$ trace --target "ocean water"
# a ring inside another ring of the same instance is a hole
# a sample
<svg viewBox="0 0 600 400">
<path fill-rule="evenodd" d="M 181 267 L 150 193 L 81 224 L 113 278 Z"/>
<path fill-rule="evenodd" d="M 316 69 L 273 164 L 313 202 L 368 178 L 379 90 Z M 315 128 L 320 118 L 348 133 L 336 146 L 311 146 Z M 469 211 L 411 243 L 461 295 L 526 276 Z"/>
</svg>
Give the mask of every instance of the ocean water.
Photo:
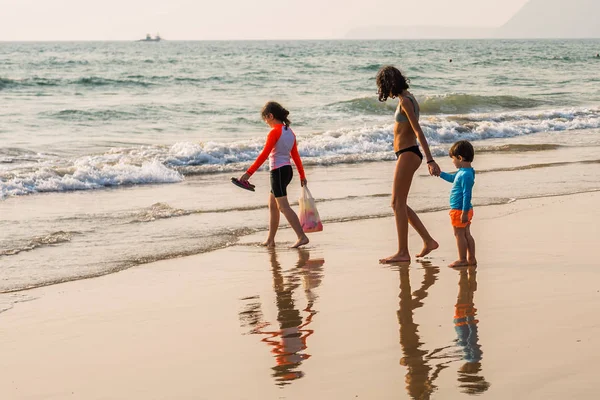
<svg viewBox="0 0 600 400">
<path fill-rule="evenodd" d="M 421 104 L 421 123 L 436 158 L 444 156 L 453 141 L 463 138 L 473 141 L 478 153 L 476 168 L 481 172 L 476 191 L 478 205 L 499 204 L 524 197 L 554 195 L 599 189 L 600 101 L 600 59 L 593 57 L 600 49 L 600 40 L 475 40 L 453 41 L 431 40 L 427 41 L 369 41 L 90 43 L 0 43 L 0 292 L 16 292 L 31 287 L 100 275 L 159 259 L 198 253 L 234 244 L 241 235 L 266 229 L 267 176 L 262 172 L 253 178 L 258 187 L 258 194 L 242 193 L 228 182 L 230 176 L 239 176 L 260 151 L 268 129 L 258 114 L 265 101 L 276 100 L 288 108 L 312 190 L 319 199 L 319 212 L 326 222 L 390 215 L 389 197 L 394 156 L 392 152 L 392 122 L 397 101 L 377 102 L 374 77 L 383 64 L 395 64 L 411 79 L 411 89 Z M 423 168 L 416 180 L 411 200 L 414 207 L 424 212 L 446 208 L 448 188 L 427 177 Z M 289 197 L 297 198 L 299 190 L 295 186 Z"/>
</svg>

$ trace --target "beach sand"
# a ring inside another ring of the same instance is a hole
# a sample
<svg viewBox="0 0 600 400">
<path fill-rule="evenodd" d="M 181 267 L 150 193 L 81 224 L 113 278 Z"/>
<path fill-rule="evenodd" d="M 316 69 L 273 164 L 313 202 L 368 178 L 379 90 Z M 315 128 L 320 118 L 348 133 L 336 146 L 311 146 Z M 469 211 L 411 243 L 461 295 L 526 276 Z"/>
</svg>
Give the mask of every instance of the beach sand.
<svg viewBox="0 0 600 400">
<path fill-rule="evenodd" d="M 287 399 L 390 399 L 465 398 L 467 392 L 491 399 L 565 399 L 593 398 L 595 391 L 595 363 L 600 350 L 600 271 L 597 253 L 600 192 L 522 200 L 508 204 L 476 208 L 472 230 L 477 243 L 478 268 L 457 270 L 446 267 L 457 256 L 447 211 L 422 214 L 422 218 L 442 246 L 422 263 L 414 260 L 410 266 L 382 266 L 376 260 L 394 253 L 396 240 L 393 218 L 384 218 L 327 224 L 324 232 L 311 235 L 311 244 L 303 251 L 285 249 L 294 239 L 288 228 L 278 234 L 279 246 L 274 252 L 257 246 L 265 232 L 245 238 L 239 245 L 201 255 L 152 263 L 107 276 L 40 288 L 16 294 L 22 300 L 0 315 L 0 399 Z M 413 255 L 421 246 L 413 231 L 410 238 Z"/>
</svg>

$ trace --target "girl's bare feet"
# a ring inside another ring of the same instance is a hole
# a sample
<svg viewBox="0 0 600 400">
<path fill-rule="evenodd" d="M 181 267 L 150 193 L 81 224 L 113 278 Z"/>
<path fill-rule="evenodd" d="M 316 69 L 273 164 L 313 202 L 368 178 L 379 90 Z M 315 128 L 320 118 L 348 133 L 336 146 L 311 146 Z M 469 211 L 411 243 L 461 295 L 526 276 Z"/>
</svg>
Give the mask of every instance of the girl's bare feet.
<svg viewBox="0 0 600 400">
<path fill-rule="evenodd" d="M 439 248 L 439 244 L 434 240 L 432 239 L 431 241 L 427 242 L 424 243 L 424 247 L 420 253 L 415 256 L 419 258 L 426 256 L 427 255 L 438 248 Z"/>
<path fill-rule="evenodd" d="M 401 263 L 410 263 L 411 259 L 410 255 L 409 254 L 401 253 L 396 253 L 395 255 L 385 258 L 379 260 L 380 264 Z"/>
<path fill-rule="evenodd" d="M 275 242 L 270 240 L 267 240 L 261 244 L 262 246 L 269 247 L 275 247 Z"/>
<path fill-rule="evenodd" d="M 305 236 L 299 239 L 298 240 L 291 248 L 298 248 L 305 245 L 309 243 L 309 239 L 305 234 Z"/>
<path fill-rule="evenodd" d="M 456 267 L 464 267 L 469 266 L 469 263 L 465 260 L 457 260 L 450 264 L 449 263 L 449 267 L 455 268 Z"/>
<path fill-rule="evenodd" d="M 467 262 L 469 266 L 476 266 L 477 264 L 477 260 L 474 258 L 471 258 L 467 259 Z"/>
</svg>

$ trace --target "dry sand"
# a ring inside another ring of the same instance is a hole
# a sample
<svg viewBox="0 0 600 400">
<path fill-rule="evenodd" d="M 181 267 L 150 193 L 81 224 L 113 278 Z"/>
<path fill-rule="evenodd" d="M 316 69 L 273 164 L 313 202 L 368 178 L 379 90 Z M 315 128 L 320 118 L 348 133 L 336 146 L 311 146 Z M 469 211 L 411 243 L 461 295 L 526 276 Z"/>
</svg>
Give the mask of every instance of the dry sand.
<svg viewBox="0 0 600 400">
<path fill-rule="evenodd" d="M 254 245 L 263 237 L 253 236 L 240 245 L 207 254 L 151 264 L 107 276 L 32 290 L 15 296 L 27 300 L 0 315 L 0 399 L 309 399 L 343 399 L 464 398 L 469 391 L 490 399 L 586 399 L 596 397 L 595 365 L 600 349 L 600 262 L 597 254 L 600 192 L 567 196 L 525 200 L 506 205 L 476 208 L 472 231 L 477 242 L 478 272 L 451 269 L 445 266 L 455 259 L 455 246 L 446 212 L 423 214 L 423 220 L 442 246 L 423 263 L 413 261 L 410 267 L 379 266 L 377 259 L 395 252 L 395 228 L 391 218 L 367 220 L 326 225 L 324 233 L 312 235 L 309 248 L 300 252 L 284 248 L 293 238 L 289 228 L 279 233 L 280 246 L 274 253 Z M 467 326 L 471 331 L 458 342 L 454 319 L 457 313 L 477 314 Z M 421 248 L 413 232 L 410 239 L 414 254 Z"/>
</svg>

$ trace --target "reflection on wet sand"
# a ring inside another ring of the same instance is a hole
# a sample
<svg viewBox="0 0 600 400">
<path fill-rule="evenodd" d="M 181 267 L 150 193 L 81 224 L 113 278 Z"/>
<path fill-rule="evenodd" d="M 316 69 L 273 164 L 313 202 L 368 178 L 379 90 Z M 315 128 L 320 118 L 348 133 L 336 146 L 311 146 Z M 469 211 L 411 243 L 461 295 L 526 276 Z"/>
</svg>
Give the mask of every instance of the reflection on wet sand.
<svg viewBox="0 0 600 400">
<path fill-rule="evenodd" d="M 424 276 L 419 289 L 411 291 L 410 270 L 408 266 L 398 266 L 400 281 L 399 308 L 397 312 L 400 329 L 400 344 L 402 348 L 403 356 L 400 361 L 401 365 L 407 368 L 405 379 L 407 392 L 410 398 L 417 400 L 426 400 L 431 398 L 437 387 L 434 383 L 442 371 L 447 368 L 453 363 L 459 362 L 463 363 L 458 369 L 458 386 L 463 393 L 472 394 L 481 394 L 491 386 L 480 373 L 482 369 L 482 351 L 479 343 L 478 326 L 479 320 L 476 319 L 476 309 L 474 305 L 474 293 L 477 289 L 476 274 L 476 268 L 456 268 L 459 272 L 459 291 L 454 310 L 454 326 L 458 337 L 450 345 L 434 349 L 430 351 L 425 349 L 419 335 L 418 324 L 414 322 L 414 311 L 424 305 L 423 301 L 428 295 L 428 290 L 438 279 L 439 268 L 434 266 L 427 262 L 423 262 Z"/>
<path fill-rule="evenodd" d="M 483 353 L 479 343 L 478 326 L 479 320 L 475 318 L 477 310 L 474 305 L 474 293 L 477 289 L 476 272 L 476 268 L 461 268 L 459 272 L 459 290 L 455 307 L 454 323 L 457 336 L 457 345 L 462 349 L 462 359 L 465 363 L 458 369 L 458 382 L 462 392 L 469 394 L 479 394 L 485 392 L 491 386 L 480 373 L 482 369 L 481 361 Z"/>
<path fill-rule="evenodd" d="M 278 260 L 276 249 L 271 249 L 270 258 L 277 311 L 277 329 L 268 329 L 273 325 L 269 322 L 265 321 L 261 309 L 261 303 L 258 296 L 245 298 L 246 304 L 240 315 L 242 325 L 250 328 L 250 333 L 265 336 L 260 340 L 269 345 L 275 358 L 275 364 L 272 375 L 279 386 L 290 384 L 294 380 L 302 377 L 303 373 L 299 368 L 302 362 L 311 356 L 307 351 L 307 339 L 314 333 L 308 327 L 317 311 L 313 308 L 318 297 L 313 290 L 320 285 L 323 277 L 323 259 L 317 259 L 311 260 L 309 251 L 305 249 L 298 249 L 299 258 L 295 268 L 284 272 Z M 299 286 L 303 286 L 306 305 L 302 310 L 298 309 L 294 295 Z"/>
<path fill-rule="evenodd" d="M 442 370 L 447 367 L 448 362 L 438 362 L 434 369 L 429 363 L 429 359 L 436 359 L 435 355 L 444 349 L 439 349 L 429 352 L 423 348 L 418 331 L 418 324 L 414 322 L 414 310 L 423 306 L 423 301 L 428 295 L 428 289 L 436 282 L 439 268 L 432 266 L 428 263 L 423 263 L 424 277 L 420 288 L 412 293 L 411 288 L 409 266 L 399 266 L 400 283 L 399 306 L 397 313 L 399 325 L 400 343 L 404 354 L 399 363 L 407 368 L 405 379 L 407 392 L 412 399 L 429 399 L 436 388 L 434 382 Z"/>
</svg>

